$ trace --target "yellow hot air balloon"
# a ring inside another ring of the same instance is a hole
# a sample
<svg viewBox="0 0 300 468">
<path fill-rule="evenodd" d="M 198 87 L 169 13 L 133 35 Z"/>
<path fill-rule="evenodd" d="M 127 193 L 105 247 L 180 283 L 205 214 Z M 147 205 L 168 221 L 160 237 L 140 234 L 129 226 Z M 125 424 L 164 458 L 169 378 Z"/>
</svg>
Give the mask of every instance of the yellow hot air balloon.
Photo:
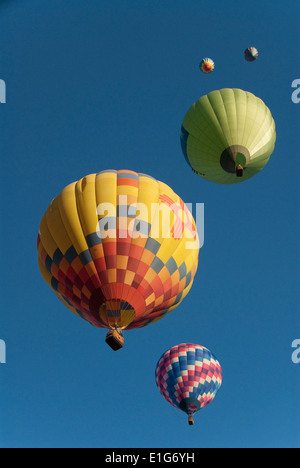
<svg viewBox="0 0 300 468">
<path fill-rule="evenodd" d="M 198 264 L 199 242 L 195 222 L 183 201 L 165 184 L 149 176 L 126 170 L 119 171 L 109 170 L 88 176 L 68 186 L 52 201 L 41 222 L 38 239 L 38 253 L 40 270 L 45 280 L 63 303 L 76 314 L 96 327 L 112 329 L 106 340 L 115 350 L 123 346 L 122 330 L 142 327 L 157 321 L 178 306 L 191 288 Z"/>
<path fill-rule="evenodd" d="M 276 138 L 275 123 L 270 111 L 261 99 L 248 92 L 238 89 L 223 89 L 210 92 L 193 104 L 185 116 L 181 131 L 181 147 L 187 162 L 192 167 L 193 171 L 206 180 L 221 184 L 233 184 L 250 178 L 257 174 L 267 163 L 274 149 Z"/>
<path fill-rule="evenodd" d="M 208 74 L 214 71 L 215 67 L 214 61 L 210 58 L 207 57 L 202 59 L 200 65 L 200 69 L 203 73 Z"/>
</svg>

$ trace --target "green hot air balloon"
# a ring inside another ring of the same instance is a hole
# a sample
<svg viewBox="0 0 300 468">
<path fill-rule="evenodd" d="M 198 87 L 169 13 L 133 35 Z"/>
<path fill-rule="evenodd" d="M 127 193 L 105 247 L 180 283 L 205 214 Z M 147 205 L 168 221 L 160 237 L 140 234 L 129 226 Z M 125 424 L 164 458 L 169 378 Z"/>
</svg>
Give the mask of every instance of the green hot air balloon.
<svg viewBox="0 0 300 468">
<path fill-rule="evenodd" d="M 220 184 L 233 184 L 250 178 L 262 170 L 267 163 L 274 149 L 276 139 L 275 124 L 270 111 L 263 101 L 251 93 L 238 89 L 223 89 L 210 92 L 193 104 L 185 116 L 181 131 L 181 145 L 185 158 L 195 173 L 207 180 Z"/>
</svg>

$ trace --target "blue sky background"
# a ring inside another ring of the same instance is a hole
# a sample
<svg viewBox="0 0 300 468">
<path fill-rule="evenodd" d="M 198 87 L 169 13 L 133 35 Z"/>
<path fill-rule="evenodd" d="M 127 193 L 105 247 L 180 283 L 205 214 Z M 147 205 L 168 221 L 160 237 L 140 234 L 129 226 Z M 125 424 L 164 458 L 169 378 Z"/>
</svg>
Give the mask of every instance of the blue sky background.
<svg viewBox="0 0 300 468">
<path fill-rule="evenodd" d="M 300 366 L 292 363 L 292 341 L 300 338 L 299 317 L 299 105 L 292 103 L 292 80 L 299 78 L 299 2 L 290 0 L 269 2 L 153 0 L 52 0 L 48 3 L 37 0 L 0 0 L 0 77 L 7 83 L 7 104 L 0 106 L 1 132 L 1 254 L 0 339 L 6 340 L 7 364 L 0 364 L 0 447 L 175 447 L 300 447 Z M 68 184 L 86 175 L 109 168 L 133 170 L 149 174 L 171 186 L 187 203 L 205 203 L 205 246 L 201 249 L 199 266 L 193 287 L 181 306 L 157 324 L 126 333 L 124 350 L 114 353 L 104 342 L 106 332 L 92 327 L 65 309 L 41 278 L 37 264 L 36 242 L 40 220 L 51 200 Z M 181 152 L 179 136 L 182 120 L 190 105 L 205 93 L 225 87 L 237 87 L 252 92 L 264 100 L 271 110 L 276 123 L 277 143 L 269 164 L 254 179 L 232 186 L 218 186 L 193 175 Z M 212 404 L 196 415 L 194 428 L 188 426 L 185 414 L 168 405 L 156 388 L 154 373 L 157 361 L 166 349 L 183 342 L 194 342 L 208 347 L 217 357 L 223 368 L 223 386 Z M 199 63 L 203 56 L 212 57 L 217 65 L 213 74 L 200 74 Z M 253 45 L 259 49 L 259 60 L 248 64 L 243 57 L 244 48 Z"/>
</svg>

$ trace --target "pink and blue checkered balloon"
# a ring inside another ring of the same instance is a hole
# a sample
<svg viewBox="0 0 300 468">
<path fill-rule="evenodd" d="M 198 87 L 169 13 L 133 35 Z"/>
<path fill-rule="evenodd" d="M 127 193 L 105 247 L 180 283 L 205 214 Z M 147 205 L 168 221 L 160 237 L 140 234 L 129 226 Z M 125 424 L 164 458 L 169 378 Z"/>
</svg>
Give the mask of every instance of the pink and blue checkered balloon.
<svg viewBox="0 0 300 468">
<path fill-rule="evenodd" d="M 220 364 L 211 352 L 205 347 L 195 344 L 185 343 L 173 347 L 164 353 L 157 364 L 156 373 L 156 382 L 159 390 L 163 396 L 169 403 L 188 414 L 189 418 L 189 423 L 193 425 L 193 415 L 212 401 L 215 397 L 222 383 L 222 370 Z"/>
</svg>

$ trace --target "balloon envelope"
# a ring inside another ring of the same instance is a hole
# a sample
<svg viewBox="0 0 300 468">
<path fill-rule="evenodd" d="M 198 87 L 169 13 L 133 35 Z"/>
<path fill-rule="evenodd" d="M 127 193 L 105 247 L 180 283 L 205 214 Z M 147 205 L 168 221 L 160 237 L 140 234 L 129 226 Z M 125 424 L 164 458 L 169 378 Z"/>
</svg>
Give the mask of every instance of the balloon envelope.
<svg viewBox="0 0 300 468">
<path fill-rule="evenodd" d="M 207 58 L 207 56 L 205 59 L 204 57 L 200 63 L 200 69 L 203 73 L 208 74 L 212 72 L 214 70 L 215 66 L 214 62 L 211 58 Z"/>
<path fill-rule="evenodd" d="M 250 47 L 245 50 L 244 54 L 246 61 L 252 62 L 256 60 L 258 57 L 258 52 L 256 48 L 254 47 Z"/>
<path fill-rule="evenodd" d="M 206 348 L 196 344 L 184 343 L 173 347 L 164 353 L 158 362 L 156 370 L 156 382 L 159 390 L 165 399 L 172 405 L 188 414 L 190 416 L 206 406 L 214 399 L 222 383 L 222 370 L 220 364 L 211 352 Z"/>
<path fill-rule="evenodd" d="M 275 123 L 270 111 L 263 101 L 249 92 L 238 89 L 224 89 L 213 91 L 202 97 L 191 106 L 184 118 L 181 130 L 181 147 L 186 160 L 194 172 L 206 180 L 221 184 L 230 184 L 237 183 L 252 177 L 262 170 L 267 163 L 274 149 L 276 138 Z"/>
<path fill-rule="evenodd" d="M 40 270 L 45 280 L 61 301 L 77 315 L 97 327 L 107 328 L 130 329 L 142 327 L 158 320 L 178 306 L 191 288 L 198 264 L 199 244 L 195 222 L 183 201 L 165 184 L 147 175 L 125 170 L 119 171 L 109 170 L 88 176 L 68 186 L 51 203 L 41 222 L 38 239 L 38 254 Z"/>
</svg>

